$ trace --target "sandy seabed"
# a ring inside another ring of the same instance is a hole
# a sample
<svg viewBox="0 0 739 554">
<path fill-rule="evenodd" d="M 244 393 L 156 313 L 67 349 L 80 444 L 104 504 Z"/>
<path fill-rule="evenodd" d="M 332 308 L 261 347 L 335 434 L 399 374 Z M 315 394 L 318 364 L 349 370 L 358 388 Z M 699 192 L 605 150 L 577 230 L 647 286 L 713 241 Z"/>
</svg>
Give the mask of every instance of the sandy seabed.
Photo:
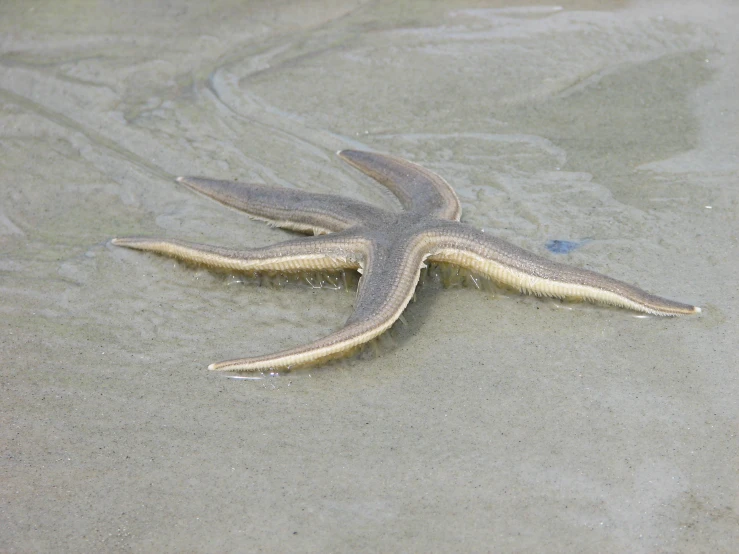
<svg viewBox="0 0 739 554">
<path fill-rule="evenodd" d="M 0 5 L 0 550 L 4 552 L 733 552 L 739 542 L 737 297 L 739 185 L 739 4 L 729 0 L 669 2 L 566 1 L 557 6 L 495 2 L 144 2 L 5 2 Z M 340 148 L 375 149 L 409 158 L 445 176 L 461 197 L 464 221 L 553 259 L 592 269 L 703 308 L 701 316 L 662 320 L 604 307 L 548 301 L 472 285 L 444 289 L 430 278 L 390 335 L 359 356 L 310 370 L 237 381 L 204 369 L 213 361 L 272 352 L 309 341 L 340 327 L 351 311 L 354 294 L 328 286 L 265 286 L 109 245 L 113 236 L 152 235 L 237 247 L 271 244 L 291 236 L 186 191 L 173 180 L 182 173 L 236 179 L 351 196 L 389 208 L 398 206 L 386 190 L 342 164 L 333 153 Z M 567 254 L 547 251 L 548 241 L 572 241 L 580 246 Z"/>
</svg>

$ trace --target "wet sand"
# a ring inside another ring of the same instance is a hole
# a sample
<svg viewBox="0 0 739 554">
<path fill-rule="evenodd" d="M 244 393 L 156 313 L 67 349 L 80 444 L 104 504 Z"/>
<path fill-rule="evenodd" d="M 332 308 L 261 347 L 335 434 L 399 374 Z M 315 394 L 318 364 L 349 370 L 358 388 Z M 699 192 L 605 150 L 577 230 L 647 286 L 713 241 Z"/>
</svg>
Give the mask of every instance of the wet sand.
<svg viewBox="0 0 739 554">
<path fill-rule="evenodd" d="M 739 129 L 739 8 L 732 2 L 564 2 L 560 8 L 500 3 L 369 4 L 240 2 L 222 0 L 205 4 L 5 3 L 0 8 L 0 535 L 3 552 L 348 552 L 732 552 L 738 541 L 737 320 Z M 301 284 L 281 285 L 214 273 L 109 245 L 114 236 L 152 235 L 237 247 L 275 243 L 291 236 L 189 192 L 173 181 L 181 173 L 236 179 L 345 195 L 393 208 L 397 202 L 381 187 L 340 162 L 333 152 L 341 148 L 373 149 L 406 157 L 444 175 L 462 199 L 464 221 L 553 259 L 602 272 L 704 309 L 698 317 L 662 319 L 610 308 L 537 299 L 486 287 L 442 287 L 439 279 L 427 278 L 401 324 L 359 356 L 306 371 L 236 381 L 204 369 L 213 361 L 271 352 L 311 340 L 340 327 L 351 311 L 354 292 Z M 565 254 L 546 249 L 550 241 L 573 241 L 577 247 Z"/>
</svg>

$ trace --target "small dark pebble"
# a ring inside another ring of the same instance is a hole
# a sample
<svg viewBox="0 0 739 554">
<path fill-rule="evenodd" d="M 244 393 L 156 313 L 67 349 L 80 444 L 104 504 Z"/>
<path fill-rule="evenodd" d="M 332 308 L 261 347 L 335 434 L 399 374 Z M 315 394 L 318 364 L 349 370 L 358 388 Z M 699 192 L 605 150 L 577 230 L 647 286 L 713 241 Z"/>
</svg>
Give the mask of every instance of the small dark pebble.
<svg viewBox="0 0 739 554">
<path fill-rule="evenodd" d="M 580 241 L 554 240 L 547 241 L 545 245 L 548 250 L 553 253 L 558 254 L 565 254 L 570 252 L 578 248 L 588 241 L 588 239 Z"/>
</svg>

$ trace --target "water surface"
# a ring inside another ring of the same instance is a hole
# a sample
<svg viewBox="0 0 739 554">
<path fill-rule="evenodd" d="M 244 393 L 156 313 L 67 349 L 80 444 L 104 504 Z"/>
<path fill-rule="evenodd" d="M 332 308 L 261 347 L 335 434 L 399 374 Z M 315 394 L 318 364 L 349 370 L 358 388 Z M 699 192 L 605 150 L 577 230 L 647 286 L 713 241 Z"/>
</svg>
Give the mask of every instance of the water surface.
<svg viewBox="0 0 739 554">
<path fill-rule="evenodd" d="M 568 2 L 552 7 L 525 2 L 349 3 L 221 2 L 203 3 L 9 2 L 0 7 L 0 130 L 1 444 L 0 549 L 7 551 L 447 551 L 730 552 L 737 541 L 737 268 L 739 12 L 733 2 Z M 306 372 L 236 381 L 204 370 L 213 361 L 270 352 L 312 340 L 340 326 L 352 310 L 353 294 L 330 287 L 261 286 L 108 245 L 111 236 L 154 235 L 231 246 L 267 245 L 291 236 L 188 192 L 173 181 L 180 173 L 229 178 L 342 194 L 392 208 L 398 204 L 385 190 L 341 163 L 333 153 L 340 148 L 369 148 L 410 158 L 443 175 L 461 196 L 463 220 L 536 252 L 632 282 L 658 294 L 704 307 L 699 318 L 660 319 L 607 308 L 555 302 L 469 287 L 424 286 L 391 336 L 362 356 Z M 581 244 L 565 254 L 548 252 L 552 240 Z"/>
</svg>

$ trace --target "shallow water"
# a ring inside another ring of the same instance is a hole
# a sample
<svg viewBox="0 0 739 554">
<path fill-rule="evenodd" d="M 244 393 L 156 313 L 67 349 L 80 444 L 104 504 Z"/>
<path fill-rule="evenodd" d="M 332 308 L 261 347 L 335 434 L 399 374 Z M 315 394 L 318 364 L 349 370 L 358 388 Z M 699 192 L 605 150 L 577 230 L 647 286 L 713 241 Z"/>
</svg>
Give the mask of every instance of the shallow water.
<svg viewBox="0 0 739 554">
<path fill-rule="evenodd" d="M 564 2 L 557 7 L 518 2 L 373 3 L 173 2 L 172 3 L 10 2 L 0 5 L 0 272 L 2 322 L 0 381 L 0 551 L 456 551 L 731 552 L 739 539 L 737 521 L 737 231 L 739 163 L 739 44 L 736 39 L 739 11 L 733 2 Z M 180 173 L 239 179 L 347 195 L 393 209 L 398 204 L 386 191 L 339 161 L 333 151 L 346 147 L 376 149 L 417 161 L 448 179 L 463 202 L 463 220 L 537 253 L 633 282 L 655 293 L 704 307 L 701 316 L 662 320 L 608 308 L 535 299 L 476 287 L 423 286 L 392 332 L 359 356 L 302 372 L 239 381 L 205 371 L 209 362 L 275 351 L 312 340 L 340 326 L 350 313 L 354 295 L 327 286 L 261 286 L 109 245 L 110 237 L 149 234 L 230 246 L 271 244 L 290 236 L 188 192 L 173 181 Z M 550 252 L 552 241 L 580 244 L 567 253 Z"/>
</svg>

